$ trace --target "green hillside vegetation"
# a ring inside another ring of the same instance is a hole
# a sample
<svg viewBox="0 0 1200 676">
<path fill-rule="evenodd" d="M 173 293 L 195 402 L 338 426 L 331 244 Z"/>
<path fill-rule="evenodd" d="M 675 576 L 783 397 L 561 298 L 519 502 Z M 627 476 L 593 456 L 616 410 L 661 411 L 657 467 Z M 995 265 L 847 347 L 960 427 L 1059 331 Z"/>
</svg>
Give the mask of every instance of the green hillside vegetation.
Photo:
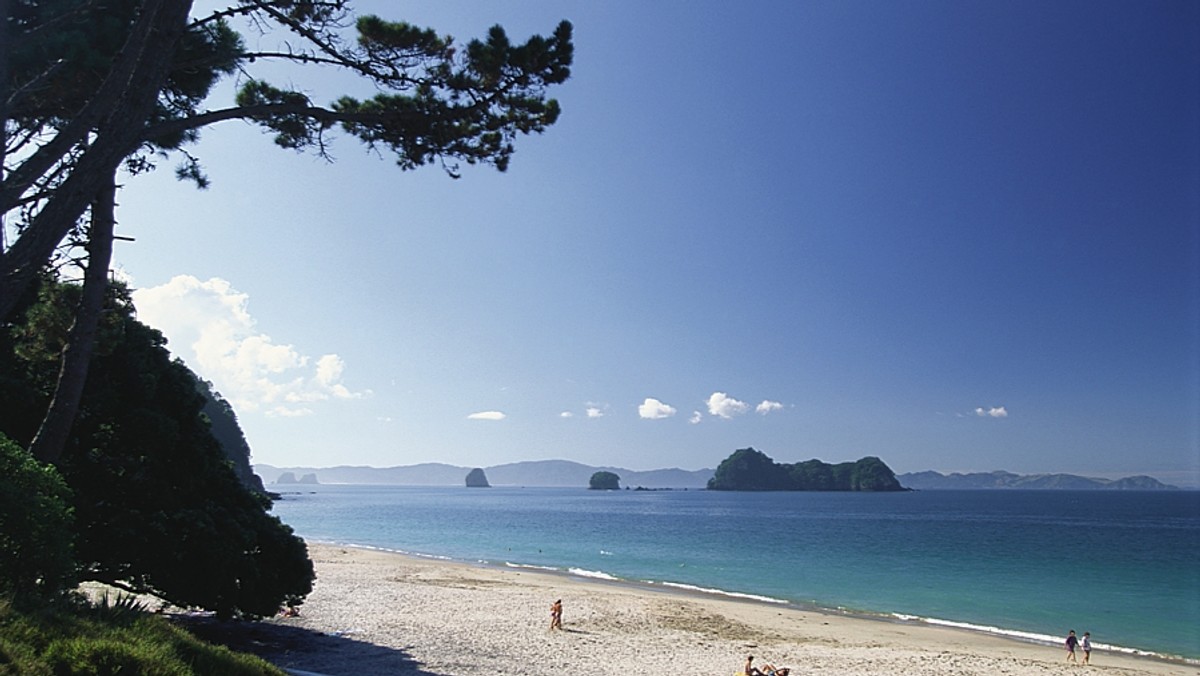
<svg viewBox="0 0 1200 676">
<path fill-rule="evenodd" d="M 125 288 L 113 285 L 106 301 L 104 319 L 77 415 L 62 460 L 43 470 L 60 475 L 67 488 L 74 571 L 80 581 L 97 581 L 136 593 L 150 593 L 181 607 L 207 609 L 224 616 L 271 616 L 284 604 L 298 604 L 311 590 L 313 571 L 304 542 L 270 512 L 270 498 L 247 488 L 238 478 L 212 430 L 199 378 L 167 351 L 162 334 L 137 321 Z M 12 441 L 5 451 L 35 461 L 25 451 L 48 404 L 79 287 L 43 279 L 37 293 L 0 334 L 0 433 Z M 21 537 L 20 531 L 5 530 L 5 540 Z"/>
<path fill-rule="evenodd" d="M 855 462 L 828 464 L 815 459 L 792 464 L 778 463 L 763 453 L 752 448 L 745 448 L 736 451 L 720 463 L 708 485 L 709 490 L 772 491 L 905 491 L 889 467 L 877 457 L 865 457 Z"/>
<path fill-rule="evenodd" d="M 206 417 L 210 425 L 211 432 L 220 445 L 236 476 L 247 488 L 259 493 L 266 493 L 261 478 L 254 473 L 251 463 L 251 450 L 240 427 L 232 405 L 214 390 L 210 382 L 197 379 L 197 389 L 206 401 L 201 414 Z"/>
</svg>

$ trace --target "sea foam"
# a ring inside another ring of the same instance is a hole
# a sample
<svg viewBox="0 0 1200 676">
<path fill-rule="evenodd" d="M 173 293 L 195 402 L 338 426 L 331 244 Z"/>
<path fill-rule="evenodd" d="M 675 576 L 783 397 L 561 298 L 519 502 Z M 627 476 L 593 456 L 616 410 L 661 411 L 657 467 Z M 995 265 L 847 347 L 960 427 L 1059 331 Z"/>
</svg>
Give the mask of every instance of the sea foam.
<svg viewBox="0 0 1200 676">
<path fill-rule="evenodd" d="M 652 582 L 650 583 L 672 588 L 701 593 L 768 603 L 785 605 L 790 603 L 789 601 L 765 596 L 703 587 L 687 584 L 671 582 Z"/>
<path fill-rule="evenodd" d="M 890 617 L 907 622 L 913 622 L 996 635 L 1040 644 L 1055 645 L 1064 643 L 1066 638 L 1044 634 L 969 623 L 930 617 L 924 617 L 899 613 L 891 613 Z M 1139 656 L 1171 660 L 1180 660 L 1188 664 L 1200 664 L 1200 660 L 1191 659 L 1144 650 L 1099 642 L 1092 642 L 1093 649 Z"/>
</svg>

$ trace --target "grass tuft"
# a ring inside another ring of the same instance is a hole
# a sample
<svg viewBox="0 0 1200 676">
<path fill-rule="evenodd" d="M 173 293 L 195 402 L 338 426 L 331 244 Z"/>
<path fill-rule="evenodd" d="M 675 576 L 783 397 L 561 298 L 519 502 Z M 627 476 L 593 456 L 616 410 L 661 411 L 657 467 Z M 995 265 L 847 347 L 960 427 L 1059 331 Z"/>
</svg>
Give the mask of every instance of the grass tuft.
<svg viewBox="0 0 1200 676">
<path fill-rule="evenodd" d="M 283 671 L 255 656 L 231 651 L 227 648 L 206 643 L 162 617 L 147 613 L 141 605 L 118 598 L 114 603 L 103 598 L 100 604 L 71 611 L 49 608 L 27 613 L 18 612 L 0 601 L 0 676 L 125 676 L 132 674 L 155 676 L 227 675 L 232 676 L 285 676 Z"/>
</svg>

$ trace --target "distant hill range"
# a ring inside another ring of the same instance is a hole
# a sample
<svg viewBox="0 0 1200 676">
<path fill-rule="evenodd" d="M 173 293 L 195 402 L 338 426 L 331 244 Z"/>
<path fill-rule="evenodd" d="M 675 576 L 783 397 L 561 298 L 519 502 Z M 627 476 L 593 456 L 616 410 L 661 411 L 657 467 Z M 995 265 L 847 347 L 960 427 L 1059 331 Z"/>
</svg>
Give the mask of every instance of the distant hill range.
<svg viewBox="0 0 1200 676">
<path fill-rule="evenodd" d="M 586 488 L 592 475 L 598 471 L 607 471 L 618 475 L 621 487 L 704 489 L 715 471 L 711 469 L 694 470 L 668 469 L 640 471 L 611 467 L 596 467 L 565 460 L 547 460 L 511 463 L 482 468 L 491 486 L 566 487 Z M 278 467 L 262 464 L 254 464 L 254 471 L 268 484 L 289 483 L 288 478 L 314 476 L 317 483 L 326 484 L 367 484 L 445 486 L 463 486 L 467 475 L 474 468 L 438 463 L 426 463 L 413 465 L 379 468 L 363 466 L 341 466 L 326 468 L 300 467 Z"/>
<path fill-rule="evenodd" d="M 900 474 L 896 477 L 904 487 L 920 490 L 1030 489 L 1051 490 L 1177 490 L 1177 487 L 1165 484 L 1149 476 L 1134 476 L 1113 480 L 1086 477 L 1068 474 L 1045 474 L 1021 475 L 1003 471 L 984 473 L 953 473 L 948 475 L 933 471 Z"/>
<path fill-rule="evenodd" d="M 714 469 L 687 470 L 667 469 L 639 471 L 613 467 L 598 467 L 565 460 L 548 460 L 511 463 L 483 468 L 491 486 L 572 487 L 586 488 L 592 475 L 598 471 L 609 471 L 619 476 L 621 487 L 704 489 L 714 474 Z M 473 468 L 440 463 L 426 463 L 382 468 L 365 466 L 309 467 L 277 467 L 265 464 L 254 464 L 254 471 L 267 484 L 365 484 L 443 486 L 464 486 L 466 477 Z M 896 475 L 902 487 L 923 490 L 1001 489 L 1089 490 L 1094 489 L 1167 490 L 1176 489 L 1146 475 L 1110 480 L 1063 474 L 1022 475 L 1001 471 L 987 473 L 945 474 L 932 471 Z"/>
</svg>

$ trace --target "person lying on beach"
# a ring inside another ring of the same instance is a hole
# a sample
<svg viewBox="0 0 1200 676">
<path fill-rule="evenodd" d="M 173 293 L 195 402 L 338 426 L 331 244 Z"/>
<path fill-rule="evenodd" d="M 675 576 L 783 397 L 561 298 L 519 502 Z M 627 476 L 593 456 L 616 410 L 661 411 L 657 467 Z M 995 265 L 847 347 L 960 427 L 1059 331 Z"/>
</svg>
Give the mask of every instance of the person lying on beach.
<svg viewBox="0 0 1200 676">
<path fill-rule="evenodd" d="M 753 655 L 749 655 L 741 673 L 745 676 L 788 676 L 790 672 L 790 668 L 778 668 L 770 664 L 764 664 L 762 669 L 753 666 Z"/>
</svg>

